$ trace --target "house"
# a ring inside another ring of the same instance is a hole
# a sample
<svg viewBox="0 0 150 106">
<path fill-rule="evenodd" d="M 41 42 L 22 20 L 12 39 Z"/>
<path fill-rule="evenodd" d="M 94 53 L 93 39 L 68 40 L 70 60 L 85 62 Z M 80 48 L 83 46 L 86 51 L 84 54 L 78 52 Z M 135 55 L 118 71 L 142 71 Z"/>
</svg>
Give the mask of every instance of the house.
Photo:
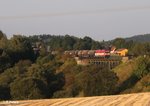
<svg viewBox="0 0 150 106">
<path fill-rule="evenodd" d="M 115 51 L 116 54 L 120 56 L 126 56 L 128 52 L 128 49 L 119 49 Z"/>
</svg>

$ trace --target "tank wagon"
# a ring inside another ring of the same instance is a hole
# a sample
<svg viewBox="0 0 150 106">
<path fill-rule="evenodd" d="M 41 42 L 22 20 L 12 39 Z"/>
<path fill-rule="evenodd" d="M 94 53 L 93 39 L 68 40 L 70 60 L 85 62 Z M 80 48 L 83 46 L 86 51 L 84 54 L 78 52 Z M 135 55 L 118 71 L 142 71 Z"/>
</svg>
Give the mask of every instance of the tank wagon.
<svg viewBox="0 0 150 106">
<path fill-rule="evenodd" d="M 64 54 L 67 55 L 81 57 L 109 57 L 110 55 L 110 51 L 106 50 L 73 50 L 71 51 L 65 51 Z"/>
</svg>

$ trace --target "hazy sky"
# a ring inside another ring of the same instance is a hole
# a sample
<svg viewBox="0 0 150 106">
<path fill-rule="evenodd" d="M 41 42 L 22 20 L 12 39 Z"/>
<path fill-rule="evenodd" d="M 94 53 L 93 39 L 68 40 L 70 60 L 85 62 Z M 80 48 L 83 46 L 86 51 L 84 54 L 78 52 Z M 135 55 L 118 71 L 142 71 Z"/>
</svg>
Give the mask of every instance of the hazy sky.
<svg viewBox="0 0 150 106">
<path fill-rule="evenodd" d="M 14 34 L 22 34 L 26 35 L 41 34 L 58 34 L 62 35 L 67 34 L 78 36 L 78 37 L 89 36 L 97 40 L 105 40 L 112 39 L 116 37 L 125 37 L 140 34 L 150 33 L 150 0 L 0 0 L 0 29 L 9 36 L 11 36 Z"/>
</svg>

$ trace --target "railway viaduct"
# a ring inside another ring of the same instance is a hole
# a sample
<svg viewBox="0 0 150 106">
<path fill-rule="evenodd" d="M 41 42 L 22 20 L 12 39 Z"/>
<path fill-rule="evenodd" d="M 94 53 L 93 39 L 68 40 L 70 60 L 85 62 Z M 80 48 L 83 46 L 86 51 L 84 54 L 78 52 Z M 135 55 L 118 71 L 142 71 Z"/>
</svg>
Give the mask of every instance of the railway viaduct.
<svg viewBox="0 0 150 106">
<path fill-rule="evenodd" d="M 92 57 L 93 58 L 87 57 L 75 57 L 75 61 L 76 60 L 78 65 L 88 65 L 92 64 L 99 65 L 103 67 L 109 67 L 107 68 L 111 69 L 115 67 L 121 63 L 122 62 L 122 58 L 109 58 L 95 57 L 94 58 Z"/>
</svg>

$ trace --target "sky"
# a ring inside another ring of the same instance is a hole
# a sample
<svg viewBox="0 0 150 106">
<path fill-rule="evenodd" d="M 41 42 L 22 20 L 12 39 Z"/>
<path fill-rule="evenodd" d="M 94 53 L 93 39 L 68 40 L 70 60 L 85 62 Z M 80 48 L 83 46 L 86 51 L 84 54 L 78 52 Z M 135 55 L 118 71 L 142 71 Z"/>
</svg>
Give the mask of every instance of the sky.
<svg viewBox="0 0 150 106">
<path fill-rule="evenodd" d="M 79 37 L 89 36 L 96 40 L 102 41 L 103 40 L 109 40 L 113 39 L 117 37 L 129 37 L 134 35 L 145 34 L 150 33 L 150 0 L 0 0 L 0 28 L 9 38 L 14 34 L 30 35 L 45 34 L 59 35 L 63 35 L 67 34 L 72 35 Z"/>
</svg>

